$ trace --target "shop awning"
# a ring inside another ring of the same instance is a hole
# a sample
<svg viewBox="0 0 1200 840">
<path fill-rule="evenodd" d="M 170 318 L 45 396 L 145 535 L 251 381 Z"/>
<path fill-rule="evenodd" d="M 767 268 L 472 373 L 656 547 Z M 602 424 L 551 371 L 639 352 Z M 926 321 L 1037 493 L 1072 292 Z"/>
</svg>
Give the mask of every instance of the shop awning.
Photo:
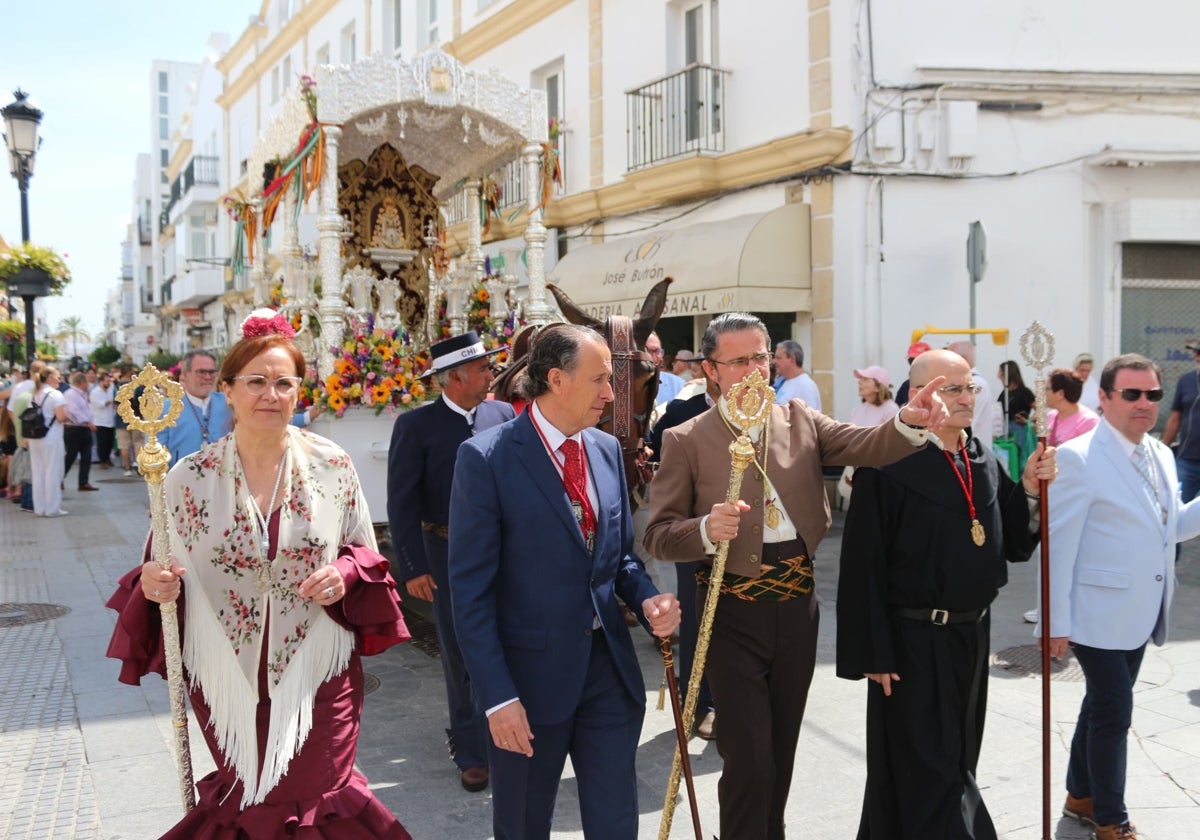
<svg viewBox="0 0 1200 840">
<path fill-rule="evenodd" d="M 595 317 L 636 314 L 651 286 L 665 277 L 674 277 L 663 317 L 686 315 L 713 315 L 728 311 L 782 312 L 811 310 L 810 210 L 807 204 L 794 203 L 760 214 L 753 214 L 671 230 L 657 230 L 595 245 L 582 246 L 568 252 L 551 271 L 548 279 L 568 294 L 576 304 Z"/>
</svg>

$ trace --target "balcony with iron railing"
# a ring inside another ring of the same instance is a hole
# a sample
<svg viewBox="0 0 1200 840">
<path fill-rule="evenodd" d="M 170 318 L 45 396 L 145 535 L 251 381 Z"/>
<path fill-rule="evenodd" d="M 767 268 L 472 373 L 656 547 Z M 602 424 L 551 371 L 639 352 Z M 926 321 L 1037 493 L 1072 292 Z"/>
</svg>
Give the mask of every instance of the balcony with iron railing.
<svg viewBox="0 0 1200 840">
<path fill-rule="evenodd" d="M 627 170 L 632 171 L 684 156 L 724 152 L 724 114 L 725 92 L 729 71 L 706 64 L 694 63 L 682 69 L 649 82 L 637 88 L 626 91 L 628 148 Z"/>
<path fill-rule="evenodd" d="M 195 201 L 214 202 L 218 199 L 219 175 L 219 158 L 215 156 L 193 156 L 172 183 L 170 197 L 164 212 L 171 218 L 176 218 L 186 212 Z"/>
</svg>

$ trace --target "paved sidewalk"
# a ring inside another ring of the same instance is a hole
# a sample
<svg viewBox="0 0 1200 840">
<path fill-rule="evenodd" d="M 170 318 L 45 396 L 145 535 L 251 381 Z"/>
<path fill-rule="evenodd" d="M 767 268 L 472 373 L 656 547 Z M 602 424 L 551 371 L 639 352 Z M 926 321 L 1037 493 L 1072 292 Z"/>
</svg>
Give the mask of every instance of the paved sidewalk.
<svg viewBox="0 0 1200 840">
<path fill-rule="evenodd" d="M 180 817 L 165 684 L 155 676 L 139 689 L 116 683 L 116 663 L 103 657 L 114 616 L 102 607 L 119 576 L 137 562 L 148 525 L 144 484 L 112 470 L 96 471 L 100 493 L 65 492 L 70 517 L 38 519 L 0 501 L 0 603 L 0 628 L 0 838 L 142 840 L 160 835 Z M 442 745 L 445 713 L 440 665 L 416 643 L 363 661 L 380 686 L 366 697 L 359 763 L 380 797 L 419 840 L 490 838 L 490 795 L 465 793 Z M 1148 840 L 1179 840 L 1200 836 L 1200 546 L 1189 546 L 1183 555 L 1170 644 L 1149 649 L 1139 681 L 1130 750 L 1128 802 L 1135 820 Z M 823 612 L 817 669 L 800 744 L 788 817 L 789 836 L 822 840 L 854 837 L 864 781 L 863 742 L 865 687 L 833 677 L 833 654 L 838 535 L 835 529 L 818 553 L 816 569 Z M 1022 840 L 1041 838 L 1040 681 L 1023 673 L 1023 661 L 1036 671 L 1030 627 L 1020 614 L 1032 604 L 1036 565 L 1013 567 L 1011 582 L 994 606 L 990 714 L 978 777 L 1001 837 Z M 674 742 L 670 714 L 654 711 L 661 667 L 656 647 L 648 639 L 638 642 L 649 694 L 638 767 L 642 838 L 656 838 Z M 1061 803 L 1067 749 L 1083 685 L 1072 662 L 1053 682 L 1053 814 Z M 691 751 L 706 836 L 716 834 L 719 763 L 714 744 L 692 740 Z M 560 793 L 554 838 L 582 838 L 573 776 L 569 767 Z M 211 762 L 193 723 L 193 759 L 198 777 L 211 770 Z M 1076 824 L 1054 816 L 1054 837 L 1071 840 L 1088 836 Z M 687 804 L 680 800 L 671 837 L 692 837 Z M 655 570 L 659 580 L 674 580 L 670 570 Z"/>
</svg>

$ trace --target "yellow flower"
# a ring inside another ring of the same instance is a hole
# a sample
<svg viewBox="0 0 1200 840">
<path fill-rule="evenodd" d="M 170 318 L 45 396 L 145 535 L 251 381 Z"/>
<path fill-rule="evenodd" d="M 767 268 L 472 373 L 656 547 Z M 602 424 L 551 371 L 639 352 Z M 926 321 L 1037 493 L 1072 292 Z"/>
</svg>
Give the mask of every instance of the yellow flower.
<svg viewBox="0 0 1200 840">
<path fill-rule="evenodd" d="M 331 374 L 326 379 L 324 384 L 327 390 L 332 393 L 335 392 L 340 392 L 342 388 L 340 377 L 336 374 Z"/>
<path fill-rule="evenodd" d="M 395 380 L 391 377 L 387 377 L 382 381 L 381 385 L 390 391 L 396 388 Z"/>
<path fill-rule="evenodd" d="M 391 346 L 387 344 L 380 344 L 376 349 L 380 357 L 385 361 L 390 361 L 393 356 L 393 350 Z"/>
<path fill-rule="evenodd" d="M 426 390 L 423 384 L 419 381 L 413 383 L 410 389 L 411 396 L 419 400 L 426 395 Z"/>
<path fill-rule="evenodd" d="M 386 402 L 390 395 L 390 389 L 381 384 L 375 386 L 372 390 L 372 394 L 375 402 Z"/>
<path fill-rule="evenodd" d="M 361 383 L 355 382 L 346 390 L 346 396 L 352 400 L 361 398 L 363 395 L 363 388 Z"/>
<path fill-rule="evenodd" d="M 346 404 L 340 393 L 331 393 L 328 399 L 329 408 L 335 412 L 339 411 L 344 408 Z"/>
</svg>

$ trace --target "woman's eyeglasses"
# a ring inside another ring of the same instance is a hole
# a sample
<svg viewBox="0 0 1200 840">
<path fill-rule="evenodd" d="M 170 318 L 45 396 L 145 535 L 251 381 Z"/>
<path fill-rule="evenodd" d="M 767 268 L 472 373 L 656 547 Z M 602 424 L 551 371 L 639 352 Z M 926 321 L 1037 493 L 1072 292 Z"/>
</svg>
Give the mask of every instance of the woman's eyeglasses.
<svg viewBox="0 0 1200 840">
<path fill-rule="evenodd" d="M 252 396 L 260 396 L 264 394 L 269 386 L 273 387 L 277 395 L 284 397 L 289 397 L 297 392 L 303 380 L 297 376 L 284 376 L 272 380 L 262 375 L 238 375 L 230 378 L 242 382 L 248 394 Z"/>
<path fill-rule="evenodd" d="M 1163 399 L 1164 395 L 1164 390 L 1160 388 L 1146 390 L 1127 388 L 1116 391 L 1124 401 L 1132 403 L 1138 401 L 1143 395 L 1151 402 L 1157 403 Z M 1111 388 L 1108 392 L 1110 396 L 1115 392 Z"/>
</svg>

